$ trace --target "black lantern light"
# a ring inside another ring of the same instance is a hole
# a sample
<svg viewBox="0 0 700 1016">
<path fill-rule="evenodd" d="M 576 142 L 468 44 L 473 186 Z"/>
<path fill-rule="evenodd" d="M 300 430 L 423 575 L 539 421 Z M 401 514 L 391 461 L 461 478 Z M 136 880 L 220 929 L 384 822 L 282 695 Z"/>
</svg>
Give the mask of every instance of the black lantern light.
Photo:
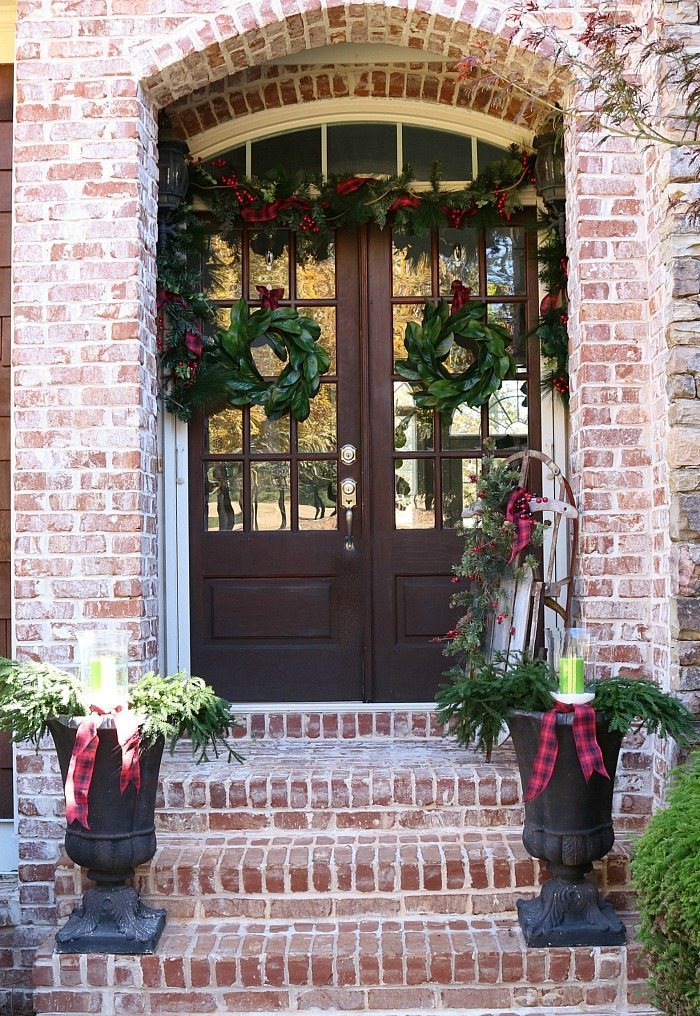
<svg viewBox="0 0 700 1016">
<path fill-rule="evenodd" d="M 187 161 L 188 145 L 178 137 L 166 121 L 161 124 L 158 141 L 159 151 L 158 167 L 159 175 L 158 209 L 159 221 L 159 244 L 163 244 L 167 238 L 174 215 L 187 193 L 189 178 Z"/>
<path fill-rule="evenodd" d="M 566 194 L 565 185 L 565 170 L 563 140 L 558 132 L 550 131 L 535 138 L 533 144 L 536 151 L 535 172 L 537 191 L 547 205 L 556 205 L 565 201 Z"/>
</svg>

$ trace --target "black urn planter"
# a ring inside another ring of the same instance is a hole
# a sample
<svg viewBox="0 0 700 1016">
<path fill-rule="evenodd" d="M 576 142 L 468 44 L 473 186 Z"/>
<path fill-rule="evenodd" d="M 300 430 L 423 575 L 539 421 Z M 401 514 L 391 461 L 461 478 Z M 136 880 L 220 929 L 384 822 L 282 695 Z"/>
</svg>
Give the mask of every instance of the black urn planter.
<svg viewBox="0 0 700 1016">
<path fill-rule="evenodd" d="M 86 890 L 80 907 L 74 910 L 66 925 L 56 933 L 56 951 L 60 953 L 110 953 L 133 954 L 153 953 L 165 924 L 166 911 L 149 907 L 142 903 L 136 890 L 126 883 L 134 876 L 134 867 L 150 860 L 155 853 L 156 843 L 154 816 L 158 778 L 163 748 L 162 739 L 140 752 L 140 790 L 131 785 L 121 794 L 120 779 L 122 756 L 113 719 L 105 716 L 98 730 L 98 743 L 88 797 L 89 830 L 75 820 L 66 826 L 65 845 L 67 854 L 78 865 L 88 868 L 88 876 L 96 886 Z M 48 723 L 56 748 L 63 781 L 65 785 L 80 718 L 56 718 Z"/>
<path fill-rule="evenodd" d="M 572 732 L 574 713 L 558 713 L 557 720 L 558 757 L 549 784 L 537 798 L 525 802 L 524 845 L 532 856 L 547 861 L 554 878 L 545 883 L 537 899 L 517 901 L 519 920 L 528 946 L 544 947 L 587 945 L 619 945 L 625 941 L 625 928 L 609 902 L 600 899 L 597 886 L 584 876 L 592 869 L 592 862 L 605 856 L 613 845 L 612 806 L 614 779 L 622 738 L 622 734 L 609 730 L 603 717 L 596 713 L 596 735 L 610 780 L 594 771 L 587 784 L 582 773 Z M 541 713 L 514 711 L 507 719 L 519 766 L 524 793 L 528 785 L 539 743 Z"/>
</svg>

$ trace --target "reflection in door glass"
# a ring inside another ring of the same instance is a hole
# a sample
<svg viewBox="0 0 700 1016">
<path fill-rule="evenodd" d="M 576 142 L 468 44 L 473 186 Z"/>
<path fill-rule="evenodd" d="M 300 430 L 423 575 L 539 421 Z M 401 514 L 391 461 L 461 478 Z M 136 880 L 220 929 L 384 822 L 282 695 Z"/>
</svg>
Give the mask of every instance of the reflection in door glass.
<svg viewBox="0 0 700 1016">
<path fill-rule="evenodd" d="M 454 528 L 460 520 L 462 512 L 466 506 L 474 503 L 476 496 L 477 460 L 469 459 L 442 459 L 442 522 L 444 530 Z"/>
<path fill-rule="evenodd" d="M 412 320 L 420 323 L 423 315 L 423 304 L 405 304 L 393 306 L 393 340 L 394 356 L 395 360 L 406 358 L 406 349 L 404 344 L 405 328 L 408 321 Z"/>
<path fill-rule="evenodd" d="M 242 463 L 221 461 L 207 465 L 204 488 L 205 492 L 205 528 L 209 531 L 230 531 L 243 529 Z"/>
<path fill-rule="evenodd" d="M 501 227 L 486 230 L 486 254 L 487 296 L 521 295 L 525 293 L 525 230 L 521 228 L 510 228 Z"/>
<path fill-rule="evenodd" d="M 323 453 L 335 451 L 337 443 L 336 434 L 337 427 L 336 418 L 336 385 L 331 383 L 321 385 L 318 393 L 311 403 L 311 411 L 307 420 L 297 424 L 297 447 L 299 452 Z"/>
<path fill-rule="evenodd" d="M 328 258 L 320 262 L 309 256 L 302 261 L 297 252 L 296 281 L 296 291 L 298 299 L 333 299 L 335 295 L 336 282 L 335 265 L 335 249 L 333 244 L 330 244 Z"/>
<path fill-rule="evenodd" d="M 298 306 L 299 313 L 314 320 L 320 326 L 321 332 L 318 343 L 329 355 L 329 369 L 326 376 L 336 374 L 336 308 L 331 306 Z"/>
<path fill-rule="evenodd" d="M 210 254 L 204 266 L 202 281 L 202 289 L 209 300 L 238 300 L 242 294 L 241 240 L 239 235 L 235 240 L 228 241 L 217 235 L 212 235 L 210 239 Z"/>
<path fill-rule="evenodd" d="M 273 461 L 269 462 L 258 461 L 250 463 L 251 523 L 253 531 L 274 531 L 290 529 L 290 462 Z"/>
<path fill-rule="evenodd" d="M 261 299 L 256 287 L 263 286 L 269 289 L 279 288 L 283 290 L 282 299 L 289 299 L 289 234 L 285 231 L 260 232 L 250 239 L 249 280 L 249 299 L 254 302 Z"/>
<path fill-rule="evenodd" d="M 495 304 L 488 304 L 488 321 L 494 321 L 506 328 L 513 337 L 512 346 L 517 365 L 522 367 L 526 367 L 527 345 L 525 338 L 526 334 L 526 307 L 524 303 L 516 304 Z"/>
<path fill-rule="evenodd" d="M 452 284 L 456 279 L 471 289 L 475 297 L 479 295 L 479 279 L 476 229 L 442 229 L 439 233 L 439 284 L 440 294 L 449 299 L 452 295 Z"/>
<path fill-rule="evenodd" d="M 395 529 L 435 529 L 435 500 L 434 463 L 433 459 L 396 459 L 395 464 Z"/>
<path fill-rule="evenodd" d="M 210 415 L 207 420 L 207 450 L 212 454 L 239 454 L 243 452 L 242 409 L 230 407 L 218 413 Z"/>
<path fill-rule="evenodd" d="M 465 405 L 456 409 L 451 418 L 446 414 L 441 415 L 442 445 L 442 450 L 479 449 L 481 442 L 481 411 Z"/>
<path fill-rule="evenodd" d="M 337 515 L 337 464 L 335 460 L 317 460 L 305 461 L 298 462 L 298 528 L 303 531 L 316 530 L 334 530 L 338 528 Z"/>
<path fill-rule="evenodd" d="M 399 451 L 424 451 L 433 449 L 433 410 L 420 409 L 415 403 L 411 388 L 406 382 L 394 382 L 394 448 Z"/>
<path fill-rule="evenodd" d="M 528 422 L 526 383 L 520 380 L 504 382 L 501 390 L 492 396 L 489 403 L 489 433 L 495 440 L 498 448 L 523 448 L 527 446 Z"/>
<path fill-rule="evenodd" d="M 431 238 L 429 234 L 420 237 L 403 234 L 396 231 L 392 234 L 392 286 L 394 296 L 430 296 L 432 292 L 431 249 Z"/>
<path fill-rule="evenodd" d="M 290 424 L 288 415 L 274 420 L 267 418 L 262 407 L 254 405 L 250 409 L 250 450 L 252 454 L 275 454 L 289 452 L 290 448 Z"/>
</svg>

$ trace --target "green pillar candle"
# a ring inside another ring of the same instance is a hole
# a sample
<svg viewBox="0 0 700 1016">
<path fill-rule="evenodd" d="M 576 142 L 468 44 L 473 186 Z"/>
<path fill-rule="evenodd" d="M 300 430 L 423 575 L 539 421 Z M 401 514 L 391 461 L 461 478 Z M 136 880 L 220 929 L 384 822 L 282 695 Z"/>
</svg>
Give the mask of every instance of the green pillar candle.
<svg viewBox="0 0 700 1016">
<path fill-rule="evenodd" d="M 90 689 L 94 692 L 113 695 L 117 692 L 117 659 L 113 656 L 94 657 L 89 664 L 89 677 Z"/>
<path fill-rule="evenodd" d="M 560 660 L 560 693 L 568 695 L 575 694 L 580 694 L 584 692 L 584 676 L 585 670 L 584 659 L 579 657 L 562 657 Z"/>
</svg>

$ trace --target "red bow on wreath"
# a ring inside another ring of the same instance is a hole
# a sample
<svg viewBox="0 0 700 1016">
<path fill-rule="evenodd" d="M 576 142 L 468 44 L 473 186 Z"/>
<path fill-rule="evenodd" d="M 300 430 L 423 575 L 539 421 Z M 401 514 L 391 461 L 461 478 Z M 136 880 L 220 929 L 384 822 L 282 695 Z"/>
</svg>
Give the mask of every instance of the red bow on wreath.
<svg viewBox="0 0 700 1016">
<path fill-rule="evenodd" d="M 542 714 L 539 743 L 525 796 L 525 801 L 531 801 L 542 793 L 549 784 L 558 755 L 557 718 L 559 712 L 574 712 L 572 731 L 579 761 L 584 779 L 588 783 L 594 771 L 607 778 L 609 777 L 596 736 L 595 725 L 595 710 L 589 705 L 571 705 L 557 702 L 555 708 Z"/>
<path fill-rule="evenodd" d="M 466 286 L 459 280 L 454 280 L 451 285 L 451 290 L 453 294 L 450 311 L 453 314 L 460 310 L 471 298 L 471 287 Z"/>
<path fill-rule="evenodd" d="M 261 297 L 261 308 L 273 310 L 278 308 L 280 301 L 284 295 L 284 288 L 269 288 L 262 285 L 257 285 L 256 288 Z"/>
</svg>

